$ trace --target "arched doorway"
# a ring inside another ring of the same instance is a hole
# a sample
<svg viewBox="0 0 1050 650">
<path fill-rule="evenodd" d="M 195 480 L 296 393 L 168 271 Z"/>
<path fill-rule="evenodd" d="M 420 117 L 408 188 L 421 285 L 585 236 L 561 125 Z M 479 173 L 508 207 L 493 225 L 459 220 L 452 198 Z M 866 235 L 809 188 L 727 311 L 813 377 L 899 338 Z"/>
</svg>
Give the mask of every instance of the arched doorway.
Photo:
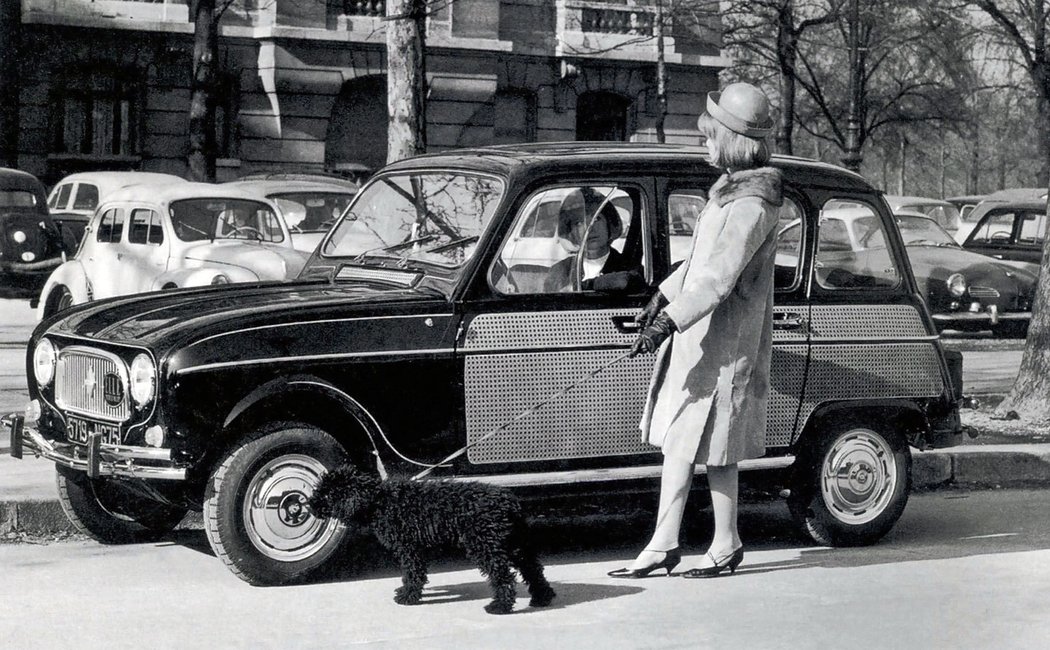
<svg viewBox="0 0 1050 650">
<path fill-rule="evenodd" d="M 631 101 L 618 94 L 605 91 L 589 91 L 578 96 L 576 115 L 576 139 L 582 141 L 626 141 L 631 132 L 630 115 Z"/>
<path fill-rule="evenodd" d="M 388 123 L 386 76 L 373 75 L 350 80 L 344 84 L 334 104 L 327 131 L 325 151 L 325 169 L 343 173 L 357 171 L 374 171 L 386 164 Z"/>
</svg>

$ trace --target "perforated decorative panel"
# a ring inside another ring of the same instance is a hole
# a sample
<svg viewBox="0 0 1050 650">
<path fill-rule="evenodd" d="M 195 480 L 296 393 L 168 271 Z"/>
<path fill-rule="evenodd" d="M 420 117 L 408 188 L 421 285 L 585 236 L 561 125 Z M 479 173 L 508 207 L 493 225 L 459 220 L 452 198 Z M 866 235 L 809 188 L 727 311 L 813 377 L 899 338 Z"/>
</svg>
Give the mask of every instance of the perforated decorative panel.
<svg viewBox="0 0 1050 650">
<path fill-rule="evenodd" d="M 767 415 L 767 426 L 765 436 L 766 447 L 781 447 L 789 445 L 794 432 L 805 372 L 807 349 L 806 345 L 784 345 L 774 344 L 771 360 L 771 384 Z"/>
<path fill-rule="evenodd" d="M 464 351 L 501 351 L 521 349 L 537 349 L 583 345 L 631 344 L 638 334 L 632 332 L 623 333 L 616 329 L 612 318 L 633 318 L 640 310 L 588 310 L 590 311 L 537 312 L 490 314 L 481 315 L 472 320 L 468 327 L 462 347 Z"/>
<path fill-rule="evenodd" d="M 921 337 L 929 335 L 916 308 L 909 305 L 813 305 L 811 312 L 811 331 L 814 339 L 825 338 L 894 339 Z"/>
</svg>

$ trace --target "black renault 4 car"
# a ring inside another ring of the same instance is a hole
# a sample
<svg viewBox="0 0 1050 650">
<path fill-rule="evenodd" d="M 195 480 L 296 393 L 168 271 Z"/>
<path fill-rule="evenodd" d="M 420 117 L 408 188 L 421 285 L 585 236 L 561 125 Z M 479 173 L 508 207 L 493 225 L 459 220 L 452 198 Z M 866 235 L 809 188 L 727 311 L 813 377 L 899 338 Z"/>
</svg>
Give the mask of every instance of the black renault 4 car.
<svg viewBox="0 0 1050 650">
<path fill-rule="evenodd" d="M 354 537 L 339 522 L 315 518 L 305 504 L 320 475 L 347 459 L 368 471 L 487 481 L 518 489 L 610 490 L 632 485 L 655 487 L 661 456 L 641 439 L 638 427 L 654 357 L 625 355 L 638 333 L 632 319 L 673 266 L 687 254 L 695 220 L 719 172 L 706 163 L 703 149 L 678 146 L 573 143 L 498 147 L 423 156 L 391 164 L 369 180 L 321 243 L 297 281 L 235 285 L 110 299 L 72 308 L 41 323 L 29 343 L 27 364 L 32 402 L 12 426 L 12 453 L 33 452 L 56 461 L 59 492 L 69 518 L 88 535 L 109 543 L 156 537 L 173 528 L 188 509 L 203 510 L 207 536 L 216 554 L 239 576 L 255 585 L 293 581 L 323 565 Z M 778 244 L 771 394 L 766 457 L 742 464 L 745 470 L 779 469 L 790 487 L 789 507 L 805 530 L 822 544 L 871 544 L 891 528 L 905 508 L 910 486 L 910 448 L 948 445 L 959 438 L 961 356 L 945 354 L 910 271 L 899 234 L 881 196 L 861 177 L 830 165 L 794 158 L 776 158 L 786 180 L 782 224 L 803 224 L 785 231 Z M 822 249 L 820 212 L 830 200 L 870 206 L 889 245 L 858 260 L 848 251 Z M 595 276 L 578 243 L 567 237 L 565 205 L 571 195 L 591 228 L 599 213 L 622 265 L 613 273 Z M 556 268 L 565 282 L 549 281 Z"/>
<path fill-rule="evenodd" d="M 29 173 L 7 168 L 0 168 L 0 298 L 29 298 L 34 304 L 49 274 L 64 261 L 63 254 L 67 252 L 67 245 L 59 228 L 52 220 L 47 206 L 45 189 L 41 182 Z M 71 243 L 68 248 L 76 248 Z"/>
</svg>

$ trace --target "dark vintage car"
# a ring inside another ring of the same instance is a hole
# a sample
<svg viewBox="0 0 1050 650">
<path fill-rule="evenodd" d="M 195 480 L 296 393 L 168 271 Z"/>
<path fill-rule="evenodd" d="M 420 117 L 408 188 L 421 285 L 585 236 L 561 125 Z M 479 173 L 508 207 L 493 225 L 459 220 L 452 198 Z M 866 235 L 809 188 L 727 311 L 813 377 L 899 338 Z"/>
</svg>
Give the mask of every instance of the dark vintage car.
<svg viewBox="0 0 1050 650">
<path fill-rule="evenodd" d="M 1037 265 L 1041 263 L 1046 227 L 1047 190 L 1043 188 L 1033 189 L 1020 188 L 997 192 L 990 195 L 976 207 L 972 213 L 974 227 L 962 243 L 964 248 L 1003 260 L 1025 262 Z"/>
<path fill-rule="evenodd" d="M 918 213 L 897 212 L 895 217 L 917 284 L 939 329 L 990 330 L 1001 336 L 1024 336 L 1029 323 L 1039 267 L 1023 263 L 1007 263 L 964 249 L 930 218 Z M 826 269 L 831 257 L 837 270 L 828 277 L 833 283 L 854 282 L 852 275 L 842 274 L 843 269 L 863 269 L 862 278 L 878 275 L 874 271 L 886 265 L 887 243 L 879 226 L 881 218 L 868 208 L 841 208 L 824 211 L 821 218 L 820 245 L 827 252 L 817 260 Z"/>
<path fill-rule="evenodd" d="M 112 543 L 164 535 L 189 509 L 201 510 L 213 551 L 240 577 L 256 585 L 293 581 L 325 564 L 355 537 L 337 521 L 315 518 L 305 504 L 320 475 L 347 459 L 371 472 L 481 480 L 523 490 L 566 493 L 655 488 L 662 455 L 640 439 L 638 426 L 654 357 L 625 355 L 638 333 L 632 319 L 685 251 L 671 239 L 691 236 L 678 224 L 689 209 L 695 219 L 717 174 L 698 148 L 598 142 L 496 147 L 424 156 L 391 164 L 371 178 L 318 247 L 298 281 L 251 283 L 118 298 L 80 305 L 40 323 L 26 352 L 31 404 L 12 424 L 12 454 L 37 453 L 56 462 L 60 494 L 69 518 L 88 535 Z M 779 241 L 767 457 L 742 463 L 744 470 L 772 470 L 790 486 L 789 508 L 809 535 L 824 544 L 851 545 L 875 542 L 891 528 L 904 510 L 910 487 L 911 448 L 950 445 L 960 438 L 961 355 L 943 351 L 891 216 L 877 191 L 859 176 L 829 165 L 795 158 L 776 158 L 785 175 L 784 225 L 801 218 L 801 227 Z M 834 261 L 819 262 L 818 216 L 822 205 L 840 198 L 870 206 L 889 246 L 875 277 L 853 268 L 853 283 L 830 283 Z M 544 212 L 574 190 L 593 199 L 584 214 L 617 223 L 614 247 L 639 283 L 614 275 L 587 283 L 589 267 L 567 240 L 550 247 Z M 536 281 L 567 259 L 573 262 L 567 287 Z"/>
<path fill-rule="evenodd" d="M 41 182 L 31 174 L 13 169 L 0 168 L 0 298 L 29 298 L 34 305 L 49 274 L 64 261 L 67 246 L 60 228 L 53 222 L 47 206 L 45 189 Z"/>
</svg>

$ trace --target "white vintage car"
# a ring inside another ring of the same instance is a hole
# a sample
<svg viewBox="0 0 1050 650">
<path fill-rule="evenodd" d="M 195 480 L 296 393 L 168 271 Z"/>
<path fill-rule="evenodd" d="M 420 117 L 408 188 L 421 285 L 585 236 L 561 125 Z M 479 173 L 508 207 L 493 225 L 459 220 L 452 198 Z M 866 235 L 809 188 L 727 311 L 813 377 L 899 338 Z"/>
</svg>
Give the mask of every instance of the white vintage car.
<svg viewBox="0 0 1050 650">
<path fill-rule="evenodd" d="M 308 256 L 293 248 L 290 233 L 273 202 L 235 187 L 190 182 L 175 184 L 141 184 L 118 190 L 100 205 L 88 223 L 81 247 L 74 258 L 60 265 L 49 277 L 41 293 L 37 316 L 44 318 L 71 305 L 104 298 L 172 288 L 264 280 L 281 280 L 298 276 Z"/>
</svg>

